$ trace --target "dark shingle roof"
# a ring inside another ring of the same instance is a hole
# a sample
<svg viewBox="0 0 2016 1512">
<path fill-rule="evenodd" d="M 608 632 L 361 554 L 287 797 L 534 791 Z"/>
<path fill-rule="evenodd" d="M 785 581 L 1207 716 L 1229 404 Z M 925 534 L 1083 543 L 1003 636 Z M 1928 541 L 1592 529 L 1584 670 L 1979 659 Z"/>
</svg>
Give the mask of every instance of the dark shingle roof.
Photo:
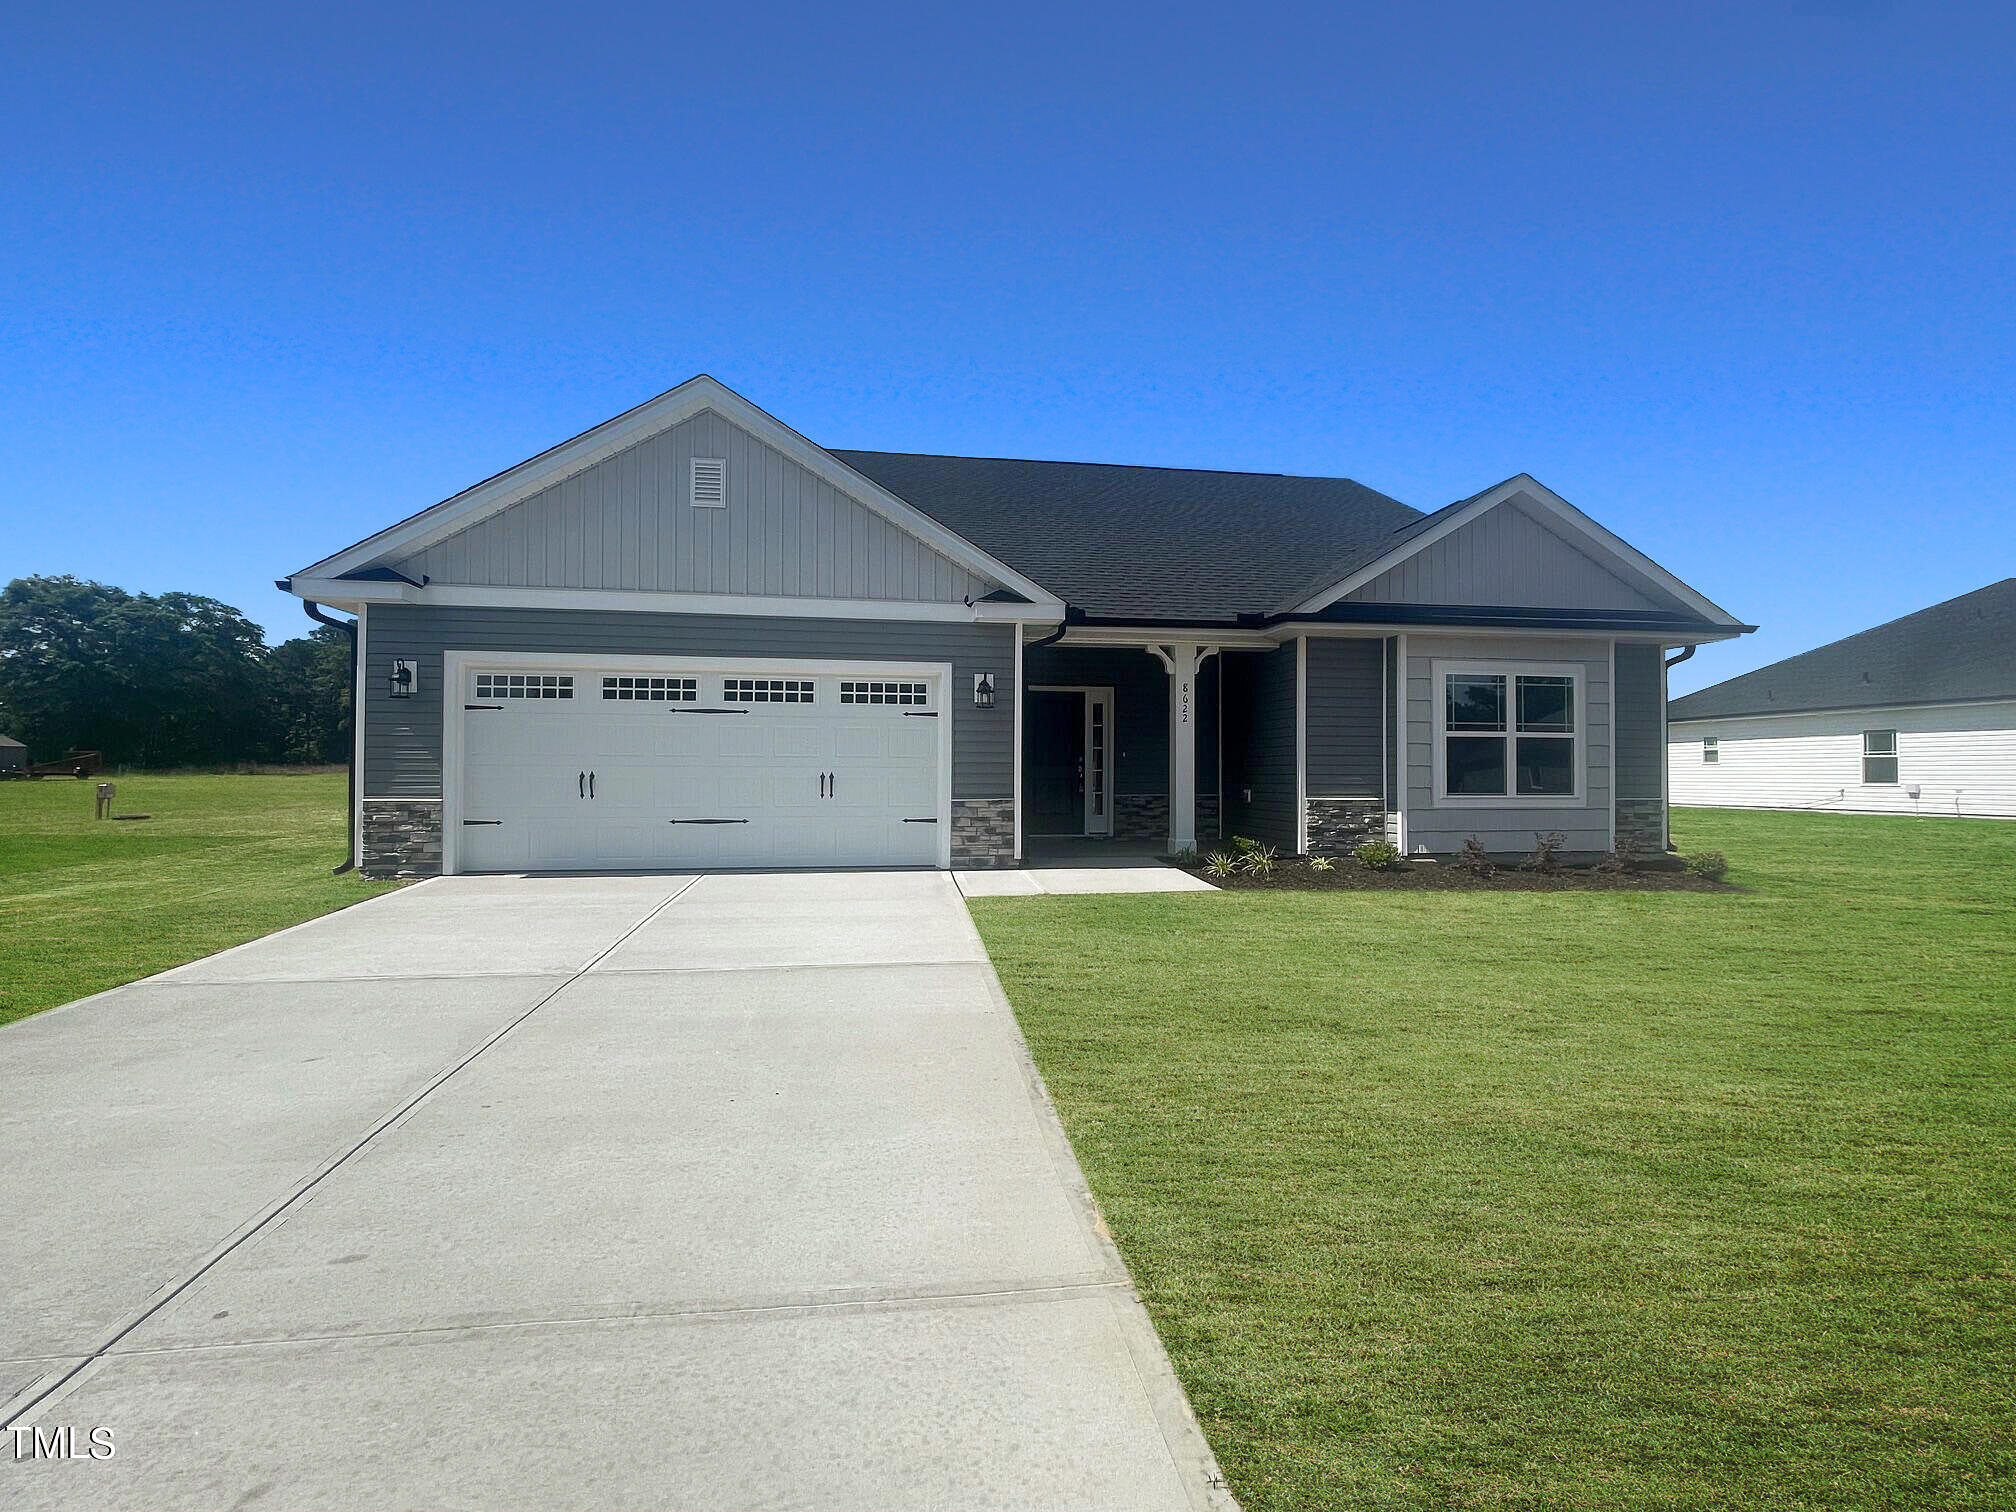
<svg viewBox="0 0 2016 1512">
<path fill-rule="evenodd" d="M 2016 578 L 2011 578 L 1674 700 L 1668 718 L 1678 720 L 1825 709 L 1895 706 L 2016 696 Z"/>
<path fill-rule="evenodd" d="M 1242 613 L 1268 613 L 1297 592 L 1313 592 L 1389 550 L 1400 533 L 1422 518 L 1418 511 L 1351 480 L 1129 466 L 838 450 L 842 461 L 1091 617 L 1232 622 Z"/>
</svg>

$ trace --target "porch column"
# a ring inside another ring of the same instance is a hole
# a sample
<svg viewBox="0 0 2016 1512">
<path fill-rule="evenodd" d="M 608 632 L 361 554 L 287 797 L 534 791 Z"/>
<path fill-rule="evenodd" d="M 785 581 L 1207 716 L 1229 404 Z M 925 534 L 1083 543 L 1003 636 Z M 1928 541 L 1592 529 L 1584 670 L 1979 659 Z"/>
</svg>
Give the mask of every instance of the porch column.
<svg viewBox="0 0 2016 1512">
<path fill-rule="evenodd" d="M 1169 769 L 1168 788 L 1170 823 L 1168 846 L 1172 853 L 1196 848 L 1196 685 L 1199 666 L 1215 648 L 1188 641 L 1149 647 L 1169 672 Z"/>
</svg>

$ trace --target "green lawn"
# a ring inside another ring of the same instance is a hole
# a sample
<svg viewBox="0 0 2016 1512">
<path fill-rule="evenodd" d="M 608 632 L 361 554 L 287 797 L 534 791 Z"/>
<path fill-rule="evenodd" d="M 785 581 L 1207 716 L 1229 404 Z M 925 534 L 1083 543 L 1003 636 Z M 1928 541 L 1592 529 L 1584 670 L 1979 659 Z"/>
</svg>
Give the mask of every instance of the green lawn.
<svg viewBox="0 0 2016 1512">
<path fill-rule="evenodd" d="M 1725 849 L 1742 894 L 1253 893 L 987 900 L 972 907 L 1077 1150 L 1235 1491 L 1247 1508 L 2011 1508 L 2016 1492 L 2016 823 L 1688 811 L 1676 817 L 1680 845 Z"/>
<path fill-rule="evenodd" d="M 117 775 L 115 812 L 152 814 L 142 822 L 94 821 L 94 782 L 64 779 L 0 783 L 0 1024 L 170 967 L 382 892 L 388 887 L 330 873 L 346 851 L 345 778 L 340 772 L 297 776 Z"/>
</svg>

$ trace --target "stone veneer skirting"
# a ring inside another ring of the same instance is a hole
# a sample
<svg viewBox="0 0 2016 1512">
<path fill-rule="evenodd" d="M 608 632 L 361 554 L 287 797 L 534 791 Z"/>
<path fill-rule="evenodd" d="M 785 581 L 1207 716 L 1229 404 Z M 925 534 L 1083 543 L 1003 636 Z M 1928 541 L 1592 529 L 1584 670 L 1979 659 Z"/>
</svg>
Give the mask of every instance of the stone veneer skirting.
<svg viewBox="0 0 2016 1512">
<path fill-rule="evenodd" d="M 417 879 L 440 875 L 442 860 L 442 805 L 439 800 L 364 798 L 361 803 L 362 859 L 359 871 L 373 879 Z"/>
<path fill-rule="evenodd" d="M 1312 798 L 1307 799 L 1307 847 L 1309 855 L 1334 857 L 1348 854 L 1366 840 L 1389 838 L 1388 815 L 1383 801 L 1375 798 Z"/>
<path fill-rule="evenodd" d="M 954 867 L 972 869 L 1014 866 L 1014 803 L 1011 798 L 955 799 L 951 802 L 951 860 Z"/>
<path fill-rule="evenodd" d="M 1665 805 L 1662 799 L 1620 799 L 1616 800 L 1615 819 L 1617 843 L 1620 848 L 1628 846 L 1641 855 L 1654 856 L 1663 854 L 1665 849 Z"/>
<path fill-rule="evenodd" d="M 1170 807 L 1166 794 L 1115 794 L 1113 819 L 1115 839 L 1166 840 L 1169 834 Z"/>
</svg>

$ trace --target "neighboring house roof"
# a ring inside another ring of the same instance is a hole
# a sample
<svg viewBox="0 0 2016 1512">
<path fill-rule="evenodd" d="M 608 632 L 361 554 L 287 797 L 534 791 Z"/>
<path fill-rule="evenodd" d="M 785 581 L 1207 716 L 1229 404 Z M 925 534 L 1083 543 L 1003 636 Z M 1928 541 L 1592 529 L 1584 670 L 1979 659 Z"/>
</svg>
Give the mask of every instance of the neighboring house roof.
<svg viewBox="0 0 2016 1512">
<path fill-rule="evenodd" d="M 2016 698 L 2016 576 L 1671 701 L 1668 718 L 1676 721 L 1779 713 Z"/>
<path fill-rule="evenodd" d="M 26 749 L 25 743 L 0 734 L 0 747 L 16 749 Z"/>
<path fill-rule="evenodd" d="M 1422 517 L 1418 511 L 1353 480 L 1103 464 L 836 450 L 840 460 L 1094 618 L 1233 622 L 1243 614 L 1264 613 L 1311 581 L 1320 566 L 1381 556 Z"/>
</svg>

